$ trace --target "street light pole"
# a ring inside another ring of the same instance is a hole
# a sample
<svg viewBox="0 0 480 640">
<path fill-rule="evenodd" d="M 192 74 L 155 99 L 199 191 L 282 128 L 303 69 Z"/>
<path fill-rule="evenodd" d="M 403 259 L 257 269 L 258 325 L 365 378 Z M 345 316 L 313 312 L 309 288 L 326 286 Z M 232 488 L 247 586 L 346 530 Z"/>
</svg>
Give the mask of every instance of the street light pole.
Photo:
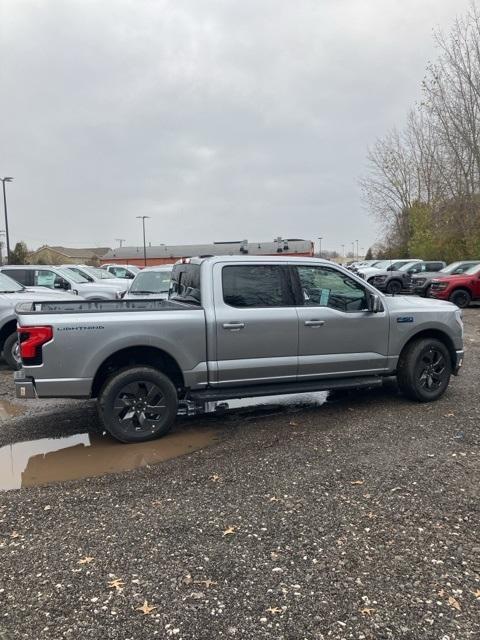
<svg viewBox="0 0 480 640">
<path fill-rule="evenodd" d="M 5 223 L 6 242 L 7 256 L 7 264 L 11 263 L 10 262 L 10 245 L 8 223 L 8 219 L 7 206 L 6 195 L 5 182 L 12 182 L 14 178 L 6 176 L 8 177 L 0 178 L 1 182 L 2 180 L 3 192 L 4 207 Z"/>
<path fill-rule="evenodd" d="M 145 224 L 145 220 L 150 218 L 150 216 L 136 216 L 137 219 L 141 219 L 142 220 L 143 232 L 143 239 L 144 259 L 144 264 L 145 268 L 147 266 L 146 247 L 146 241 Z"/>
<path fill-rule="evenodd" d="M 322 255 L 322 241 L 323 237 L 318 237 L 319 243 L 319 256 L 321 259 Z"/>
<path fill-rule="evenodd" d="M 356 242 L 356 256 L 357 262 L 359 259 L 359 241 L 358 239 L 354 242 Z"/>
</svg>

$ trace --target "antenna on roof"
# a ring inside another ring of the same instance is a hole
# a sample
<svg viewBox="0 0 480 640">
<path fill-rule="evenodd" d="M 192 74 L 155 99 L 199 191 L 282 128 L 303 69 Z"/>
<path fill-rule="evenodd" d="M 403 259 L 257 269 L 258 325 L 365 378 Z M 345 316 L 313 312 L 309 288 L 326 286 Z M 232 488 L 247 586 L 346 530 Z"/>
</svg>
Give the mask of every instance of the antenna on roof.
<svg viewBox="0 0 480 640">
<path fill-rule="evenodd" d="M 122 248 L 123 244 L 126 240 L 124 239 L 118 238 L 114 240 L 119 243 L 119 248 Z"/>
</svg>

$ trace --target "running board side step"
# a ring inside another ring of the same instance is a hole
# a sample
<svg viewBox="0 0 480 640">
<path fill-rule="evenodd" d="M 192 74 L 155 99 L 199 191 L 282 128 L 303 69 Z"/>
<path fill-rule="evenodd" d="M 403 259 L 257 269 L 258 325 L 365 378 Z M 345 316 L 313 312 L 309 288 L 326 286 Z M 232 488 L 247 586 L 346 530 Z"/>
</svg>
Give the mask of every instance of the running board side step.
<svg viewBox="0 0 480 640">
<path fill-rule="evenodd" d="M 330 391 L 342 389 L 355 389 L 377 387 L 382 385 L 382 378 L 378 376 L 363 376 L 361 377 L 339 378 L 334 379 L 286 383 L 224 388 L 211 388 L 204 390 L 200 390 L 192 391 L 188 394 L 187 399 L 195 402 L 200 402 L 221 401 L 231 399 L 235 399 L 303 393 L 323 391 Z"/>
</svg>

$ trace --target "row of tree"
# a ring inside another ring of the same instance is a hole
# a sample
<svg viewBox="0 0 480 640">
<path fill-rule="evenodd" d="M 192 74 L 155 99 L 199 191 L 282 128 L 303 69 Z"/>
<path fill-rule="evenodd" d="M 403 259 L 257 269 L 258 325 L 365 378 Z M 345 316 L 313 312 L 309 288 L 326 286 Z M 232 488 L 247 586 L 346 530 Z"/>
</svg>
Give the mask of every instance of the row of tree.
<svg viewBox="0 0 480 640">
<path fill-rule="evenodd" d="M 377 141 L 368 154 L 368 173 L 361 181 L 364 201 L 381 225 L 384 240 L 378 248 L 379 254 L 452 261 L 457 259 L 480 258 L 480 11 L 472 4 L 464 17 L 456 20 L 449 34 L 438 32 L 435 36 L 439 51 L 437 61 L 428 65 L 422 85 L 423 100 L 410 111 L 403 130 L 394 129 Z"/>
</svg>

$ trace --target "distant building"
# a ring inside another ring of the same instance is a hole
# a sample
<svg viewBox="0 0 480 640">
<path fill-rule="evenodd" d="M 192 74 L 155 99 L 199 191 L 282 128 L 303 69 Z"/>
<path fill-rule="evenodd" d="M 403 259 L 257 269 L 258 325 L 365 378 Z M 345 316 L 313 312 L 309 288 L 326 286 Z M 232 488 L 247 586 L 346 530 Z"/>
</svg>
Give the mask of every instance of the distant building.
<svg viewBox="0 0 480 640">
<path fill-rule="evenodd" d="M 84 248 L 70 248 L 59 246 L 54 246 L 44 245 L 29 255 L 28 260 L 30 264 L 52 264 L 77 263 L 95 265 L 101 264 L 101 257 L 112 249 L 106 247 Z"/>
<path fill-rule="evenodd" d="M 281 255 L 314 256 L 314 244 L 311 240 L 278 238 L 272 242 L 248 242 L 247 240 L 239 241 L 215 242 L 211 244 L 183 245 L 167 245 L 147 246 L 146 250 L 147 258 L 147 265 L 168 264 L 183 258 L 213 255 Z M 143 266 L 144 262 L 143 246 L 127 246 L 109 250 L 101 259 L 101 264 L 112 263 L 129 264 Z"/>
</svg>

